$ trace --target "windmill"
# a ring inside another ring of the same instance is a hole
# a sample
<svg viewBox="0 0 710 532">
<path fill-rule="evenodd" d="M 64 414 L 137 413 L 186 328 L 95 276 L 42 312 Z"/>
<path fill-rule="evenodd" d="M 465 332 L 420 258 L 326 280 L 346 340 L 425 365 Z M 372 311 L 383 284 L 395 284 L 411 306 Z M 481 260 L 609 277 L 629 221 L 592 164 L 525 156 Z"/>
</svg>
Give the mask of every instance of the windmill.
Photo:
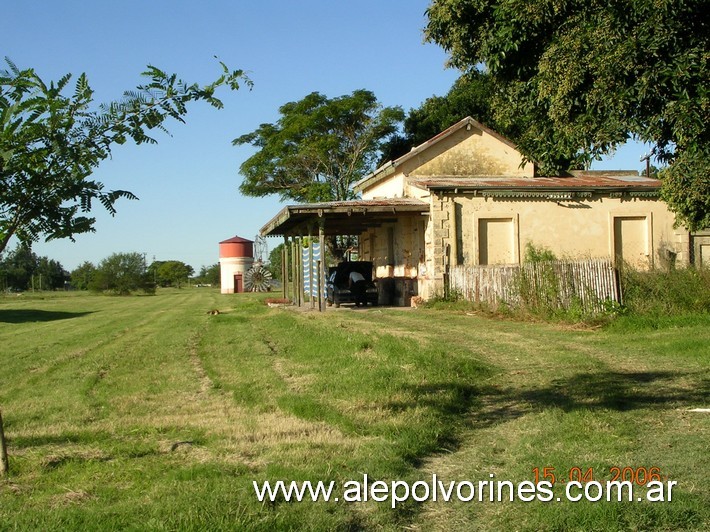
<svg viewBox="0 0 710 532">
<path fill-rule="evenodd" d="M 271 281 L 272 277 L 271 272 L 267 269 L 259 262 L 257 262 L 245 273 L 244 280 L 244 286 L 246 291 L 255 292 L 263 292 L 270 291 L 271 287 Z"/>
<path fill-rule="evenodd" d="M 265 238 L 260 235 L 256 235 L 254 242 L 254 256 L 255 262 L 264 264 L 268 258 L 268 246 Z"/>
<path fill-rule="evenodd" d="M 254 263 L 252 267 L 246 271 L 244 278 L 244 287 L 246 291 L 257 292 L 261 292 L 270 291 L 271 287 L 272 274 L 264 265 L 268 257 L 268 246 L 266 240 L 263 236 L 256 235 L 253 246 L 254 256 Z"/>
</svg>

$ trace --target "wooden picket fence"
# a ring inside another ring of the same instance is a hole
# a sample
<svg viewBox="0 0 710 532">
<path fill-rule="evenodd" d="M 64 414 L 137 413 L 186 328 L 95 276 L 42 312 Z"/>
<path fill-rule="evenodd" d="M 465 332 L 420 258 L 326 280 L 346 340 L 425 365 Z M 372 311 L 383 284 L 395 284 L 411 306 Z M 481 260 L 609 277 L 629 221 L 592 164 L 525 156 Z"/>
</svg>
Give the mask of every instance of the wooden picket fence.
<svg viewBox="0 0 710 532">
<path fill-rule="evenodd" d="M 610 259 L 591 259 L 576 261 L 563 260 L 525 263 L 520 265 L 480 266 L 454 266 L 450 268 L 448 284 L 449 291 L 469 301 L 495 308 L 503 304 L 513 307 L 560 309 L 568 310 L 575 305 L 588 315 L 603 312 L 608 301 L 621 302 L 621 296 L 617 270 Z"/>
</svg>

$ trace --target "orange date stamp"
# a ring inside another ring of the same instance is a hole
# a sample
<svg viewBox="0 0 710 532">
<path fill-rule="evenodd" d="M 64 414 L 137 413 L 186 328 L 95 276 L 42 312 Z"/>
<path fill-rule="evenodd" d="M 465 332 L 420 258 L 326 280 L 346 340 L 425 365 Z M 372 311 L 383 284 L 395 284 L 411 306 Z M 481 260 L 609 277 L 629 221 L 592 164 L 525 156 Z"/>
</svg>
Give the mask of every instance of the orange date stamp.
<svg viewBox="0 0 710 532">
<path fill-rule="evenodd" d="M 566 470 L 557 470 L 553 467 L 534 467 L 532 470 L 535 484 L 544 481 L 551 484 L 572 482 L 587 483 L 596 481 L 595 471 L 593 467 L 584 468 L 578 467 L 572 467 Z M 668 476 L 662 476 L 660 467 L 620 467 L 614 466 L 608 468 L 604 473 L 604 480 L 608 480 L 612 482 L 628 482 L 642 486 L 654 481 L 668 480 Z"/>
</svg>

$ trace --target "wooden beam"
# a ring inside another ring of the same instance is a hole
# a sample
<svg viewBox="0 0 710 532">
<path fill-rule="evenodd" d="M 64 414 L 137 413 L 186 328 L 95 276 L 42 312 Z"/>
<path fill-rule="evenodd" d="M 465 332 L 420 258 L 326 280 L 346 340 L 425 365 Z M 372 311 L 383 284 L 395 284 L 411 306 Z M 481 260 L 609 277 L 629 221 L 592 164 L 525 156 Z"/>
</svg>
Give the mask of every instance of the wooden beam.
<svg viewBox="0 0 710 532">
<path fill-rule="evenodd" d="M 313 296 L 313 288 L 317 287 L 316 278 L 316 272 L 314 266 L 313 247 L 312 224 L 309 224 L 308 229 L 309 255 L 309 273 L 310 277 L 309 290 L 309 297 L 311 310 L 315 308 L 315 299 Z M 323 255 L 321 252 L 321 258 Z"/>
<path fill-rule="evenodd" d="M 319 223 L 319 241 L 321 257 L 318 266 L 318 291 L 319 311 L 323 312 L 325 309 L 325 302 L 323 296 L 323 290 L 325 286 L 325 261 L 326 257 L 325 242 L 325 236 L 324 227 L 325 221 L 321 219 Z"/>
<path fill-rule="evenodd" d="M 282 262 L 281 266 L 282 274 L 282 285 L 283 297 L 285 300 L 288 296 L 288 237 L 284 235 L 284 242 L 282 250 Z"/>
<path fill-rule="evenodd" d="M 291 274 L 292 284 L 291 282 L 292 290 L 292 301 L 294 305 L 298 305 L 297 296 L 297 280 L 296 257 L 296 247 L 295 236 L 291 236 Z"/>
<path fill-rule="evenodd" d="M 303 259 L 303 237 L 299 236 L 297 240 L 297 249 L 298 253 L 297 262 L 299 281 L 299 306 L 303 306 L 305 303 L 304 280 L 304 275 L 303 268 L 304 264 Z"/>
</svg>

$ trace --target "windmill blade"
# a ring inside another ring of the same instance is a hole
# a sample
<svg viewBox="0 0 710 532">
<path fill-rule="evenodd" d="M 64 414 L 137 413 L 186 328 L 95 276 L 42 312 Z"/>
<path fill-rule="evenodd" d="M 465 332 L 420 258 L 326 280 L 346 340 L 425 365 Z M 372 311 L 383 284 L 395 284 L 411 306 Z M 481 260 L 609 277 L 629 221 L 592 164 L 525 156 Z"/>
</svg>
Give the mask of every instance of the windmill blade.
<svg viewBox="0 0 710 532">
<path fill-rule="evenodd" d="M 263 292 L 270 291 L 271 287 L 271 281 L 272 277 L 271 272 L 264 267 L 259 263 L 257 263 L 244 274 L 244 286 L 246 291 L 257 292 Z"/>
</svg>

